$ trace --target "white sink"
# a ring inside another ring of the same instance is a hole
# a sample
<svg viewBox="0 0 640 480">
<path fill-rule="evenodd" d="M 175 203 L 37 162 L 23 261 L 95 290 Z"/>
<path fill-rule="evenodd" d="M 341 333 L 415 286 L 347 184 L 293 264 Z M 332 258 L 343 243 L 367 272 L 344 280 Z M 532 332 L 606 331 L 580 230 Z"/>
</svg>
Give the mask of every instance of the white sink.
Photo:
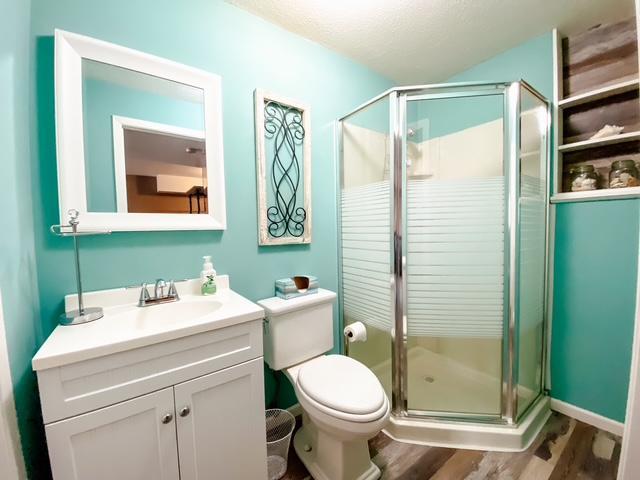
<svg viewBox="0 0 640 480">
<path fill-rule="evenodd" d="M 222 302 L 211 297 L 186 296 L 179 301 L 143 307 L 139 307 L 130 305 L 109 309 L 104 313 L 109 317 L 110 325 L 117 329 L 120 324 L 126 328 L 143 329 L 155 328 L 159 326 L 189 323 L 200 318 L 211 314 L 222 307 Z"/>
<path fill-rule="evenodd" d="M 263 309 L 230 289 L 227 276 L 219 276 L 217 280 L 218 292 L 210 296 L 199 295 L 199 280 L 191 280 L 175 284 L 180 296 L 180 301 L 143 307 L 137 307 L 138 289 L 117 289 L 86 293 L 84 297 L 85 307 L 100 306 L 104 308 L 104 317 L 93 322 L 70 326 L 58 326 L 38 351 L 32 361 L 33 370 L 42 370 L 175 339 L 263 318 Z M 77 308 L 77 295 L 70 295 L 65 298 L 65 307 L 67 311 Z"/>
</svg>

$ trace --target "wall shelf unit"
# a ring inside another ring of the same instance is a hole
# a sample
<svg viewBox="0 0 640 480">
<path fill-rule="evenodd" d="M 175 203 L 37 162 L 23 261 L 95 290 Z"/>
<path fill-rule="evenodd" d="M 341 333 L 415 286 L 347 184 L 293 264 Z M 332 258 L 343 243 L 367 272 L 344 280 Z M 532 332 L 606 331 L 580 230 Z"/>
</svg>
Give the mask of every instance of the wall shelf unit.
<svg viewBox="0 0 640 480">
<path fill-rule="evenodd" d="M 556 31 L 556 88 L 554 93 L 555 155 L 551 203 L 594 201 L 640 197 L 640 187 L 633 187 L 609 189 L 609 172 L 614 161 L 631 159 L 640 162 L 640 81 L 638 71 L 638 45 L 635 16 L 619 22 L 596 26 L 584 32 L 564 38 Z M 591 164 L 597 174 L 597 189 L 588 191 L 573 191 L 570 176 L 572 168 Z M 617 125 L 625 128 L 620 134 L 595 139 L 591 138 L 605 125 Z"/>
</svg>

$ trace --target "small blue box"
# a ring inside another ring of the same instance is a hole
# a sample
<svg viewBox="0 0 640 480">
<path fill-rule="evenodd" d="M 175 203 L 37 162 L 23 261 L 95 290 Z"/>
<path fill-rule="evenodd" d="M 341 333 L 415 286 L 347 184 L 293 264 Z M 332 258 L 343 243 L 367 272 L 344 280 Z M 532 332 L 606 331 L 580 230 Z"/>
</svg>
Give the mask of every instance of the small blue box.
<svg viewBox="0 0 640 480">
<path fill-rule="evenodd" d="M 303 275 L 301 276 L 296 276 L 289 278 L 280 279 L 275 282 L 275 293 L 277 297 L 282 298 L 286 300 L 306 295 L 317 293 L 318 289 L 318 281 L 316 277 Z"/>
</svg>

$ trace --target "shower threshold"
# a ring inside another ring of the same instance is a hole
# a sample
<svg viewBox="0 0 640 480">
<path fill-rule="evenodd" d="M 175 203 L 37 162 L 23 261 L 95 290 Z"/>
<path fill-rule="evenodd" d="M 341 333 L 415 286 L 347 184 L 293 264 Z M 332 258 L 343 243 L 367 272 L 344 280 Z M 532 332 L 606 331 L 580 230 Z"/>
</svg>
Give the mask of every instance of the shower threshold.
<svg viewBox="0 0 640 480">
<path fill-rule="evenodd" d="M 396 440 L 419 444 L 457 448 L 503 451 L 520 451 L 526 449 L 536 436 L 550 415 L 549 397 L 540 396 L 529 408 L 517 425 L 499 424 L 459 419 L 475 411 L 488 412 L 499 409 L 501 382 L 498 378 L 420 346 L 415 346 L 408 349 L 407 355 L 410 366 L 407 377 L 409 395 L 414 408 L 427 408 L 433 412 L 460 412 L 457 418 L 438 418 L 415 415 L 410 411 L 409 416 L 393 416 L 384 432 Z M 391 391 L 391 366 L 390 359 L 371 367 L 390 397 Z M 524 401 L 532 395 L 532 391 L 520 386 L 518 396 Z"/>
<path fill-rule="evenodd" d="M 494 425 L 483 423 L 473 423 L 456 421 L 425 419 L 417 417 L 401 417 L 392 415 L 388 426 L 383 431 L 393 439 L 398 441 L 424 445 L 452 448 L 512 452 L 519 452 L 527 449 L 541 430 L 551 414 L 549 396 L 540 396 L 517 425 Z"/>
</svg>

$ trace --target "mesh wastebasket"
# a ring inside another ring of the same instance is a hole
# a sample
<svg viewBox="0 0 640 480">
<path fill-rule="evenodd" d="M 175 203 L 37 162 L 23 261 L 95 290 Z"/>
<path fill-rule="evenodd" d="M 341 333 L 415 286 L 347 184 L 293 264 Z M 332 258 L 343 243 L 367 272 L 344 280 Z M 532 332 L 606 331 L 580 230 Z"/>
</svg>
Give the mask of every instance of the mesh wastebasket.
<svg viewBox="0 0 640 480">
<path fill-rule="evenodd" d="M 267 451 L 268 475 L 269 480 L 279 480 L 286 472 L 289 447 L 292 433 L 294 429 L 296 421 L 294 416 L 286 410 L 278 409 L 268 409 L 266 412 L 266 429 Z"/>
</svg>

